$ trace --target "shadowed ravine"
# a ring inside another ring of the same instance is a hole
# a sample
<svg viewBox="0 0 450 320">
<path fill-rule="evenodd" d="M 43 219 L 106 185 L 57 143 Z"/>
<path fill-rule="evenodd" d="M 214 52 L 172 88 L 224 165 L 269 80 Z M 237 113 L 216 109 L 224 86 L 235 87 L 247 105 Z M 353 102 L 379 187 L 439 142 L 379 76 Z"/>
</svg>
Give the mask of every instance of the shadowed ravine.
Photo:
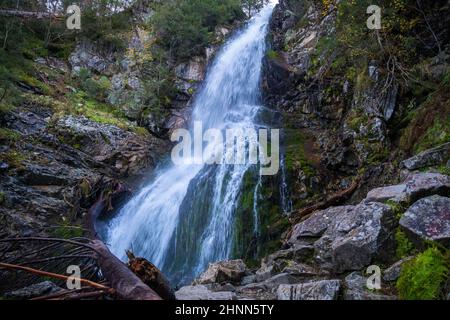
<svg viewBox="0 0 450 320">
<path fill-rule="evenodd" d="M 173 165 L 161 171 L 151 183 L 146 186 L 120 210 L 119 214 L 110 223 L 106 238 L 113 252 L 121 259 L 125 259 L 125 250 L 132 249 L 136 255 L 142 256 L 153 262 L 176 283 L 188 281 L 205 269 L 209 262 L 230 258 L 233 254 L 237 205 L 242 194 L 244 177 L 250 177 L 253 196 L 252 228 L 246 232 L 258 234 L 259 226 L 257 196 L 261 184 L 258 166 L 246 164 L 242 165 Z M 210 68 L 205 81 L 195 100 L 192 121 L 202 121 L 204 131 L 209 128 L 260 128 L 268 125 L 261 120 L 266 109 L 262 107 L 260 84 L 262 62 L 266 49 L 266 37 L 268 24 L 274 5 L 268 5 L 241 30 L 227 42 L 219 53 Z"/>
</svg>

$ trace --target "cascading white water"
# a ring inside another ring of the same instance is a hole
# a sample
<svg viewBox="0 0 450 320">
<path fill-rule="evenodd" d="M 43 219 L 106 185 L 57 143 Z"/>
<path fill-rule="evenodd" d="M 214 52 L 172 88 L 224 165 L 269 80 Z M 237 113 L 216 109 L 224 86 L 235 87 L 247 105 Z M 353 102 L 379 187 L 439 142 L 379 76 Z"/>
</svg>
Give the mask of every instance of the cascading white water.
<svg viewBox="0 0 450 320">
<path fill-rule="evenodd" d="M 110 222 L 106 239 L 115 255 L 125 259 L 125 250 L 132 249 L 135 254 L 145 257 L 161 269 L 171 278 L 186 281 L 205 269 L 208 263 L 228 258 L 232 251 L 234 215 L 244 176 L 252 165 L 174 165 L 161 171 L 152 183 L 145 187 L 121 209 L 117 216 Z M 265 52 L 265 40 L 268 24 L 274 5 L 270 3 L 222 48 L 208 72 L 204 85 L 196 97 L 193 112 L 193 121 L 202 121 L 203 129 L 214 128 L 223 130 L 227 128 L 259 128 L 262 124 L 257 120 L 262 108 L 261 103 L 260 82 L 262 63 Z M 253 206 L 254 224 L 254 232 L 258 232 L 258 221 L 257 202 Z M 261 181 L 257 179 L 254 184 L 255 202 Z"/>
</svg>

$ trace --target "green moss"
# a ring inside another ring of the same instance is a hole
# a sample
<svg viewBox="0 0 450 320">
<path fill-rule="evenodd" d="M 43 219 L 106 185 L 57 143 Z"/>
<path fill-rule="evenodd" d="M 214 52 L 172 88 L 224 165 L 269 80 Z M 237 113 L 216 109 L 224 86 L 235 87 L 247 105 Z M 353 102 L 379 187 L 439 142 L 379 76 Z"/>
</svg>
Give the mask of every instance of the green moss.
<svg viewBox="0 0 450 320">
<path fill-rule="evenodd" d="M 17 132 L 13 130 L 6 128 L 0 128 L 0 141 L 14 142 L 18 140 L 20 136 L 21 135 Z"/>
<path fill-rule="evenodd" d="M 449 86 L 450 84 L 450 66 L 447 66 L 447 69 L 442 81 L 442 85 L 443 84 L 447 86 Z"/>
<path fill-rule="evenodd" d="M 305 149 L 305 139 L 300 129 L 290 129 L 288 128 L 284 130 L 285 136 L 285 142 L 284 140 L 285 148 L 285 163 L 287 170 L 301 169 L 305 174 L 306 176 L 310 176 L 314 175 L 314 169 L 309 162 L 306 156 Z"/>
<path fill-rule="evenodd" d="M 5 202 L 6 197 L 4 192 L 0 192 L 0 205 L 3 204 L 4 200 Z"/>
<path fill-rule="evenodd" d="M 6 162 L 11 168 L 14 168 L 19 169 L 22 167 L 22 163 L 25 159 L 24 155 L 15 150 L 10 150 L 10 151 L 3 153 L 0 154 L 0 161 Z"/>
<path fill-rule="evenodd" d="M 446 166 L 447 165 L 443 165 L 439 167 L 438 166 L 437 171 L 440 172 L 442 174 L 444 174 L 450 176 L 450 167 Z"/>
<path fill-rule="evenodd" d="M 84 232 L 82 228 L 78 226 L 73 226 L 68 223 L 69 222 L 65 222 L 62 224 L 54 229 L 52 233 L 54 237 L 64 239 L 70 239 L 80 237 L 82 237 Z"/>
<path fill-rule="evenodd" d="M 279 56 L 278 52 L 277 52 L 273 50 L 269 50 L 266 54 L 266 56 L 270 59 L 277 59 Z"/>
<path fill-rule="evenodd" d="M 135 126 L 131 128 L 132 131 L 138 135 L 145 137 L 149 136 L 149 132 L 146 128 L 137 126 Z"/>
<path fill-rule="evenodd" d="M 428 129 L 419 142 L 415 147 L 415 152 L 418 153 L 423 151 L 437 146 L 450 141 L 450 114 L 445 119 L 436 118 L 434 124 Z"/>
<path fill-rule="evenodd" d="M 377 164 L 385 160 L 390 154 L 391 153 L 389 149 L 379 144 L 376 144 L 375 146 L 370 152 L 369 156 L 367 160 L 368 164 Z"/>
<path fill-rule="evenodd" d="M 131 129 L 133 126 L 126 118 L 124 114 L 121 110 L 110 105 L 99 101 L 92 98 L 83 91 L 79 91 L 76 93 L 72 93 L 67 95 L 69 107 L 66 112 L 73 114 L 86 116 L 89 119 L 98 123 L 115 125 L 123 129 Z M 74 106 L 71 109 L 70 106 Z"/>
<path fill-rule="evenodd" d="M 448 250 L 443 254 L 439 249 L 432 247 L 421 253 L 414 259 L 405 263 L 402 268 L 400 276 L 397 282 L 397 288 L 401 299 L 410 300 L 430 300 L 440 298 L 442 287 L 447 279 L 449 272 L 449 261 Z"/>
<path fill-rule="evenodd" d="M 399 221 L 402 216 L 403 214 L 406 210 L 407 209 L 404 204 L 391 200 L 387 200 L 386 203 L 391 209 L 394 214 Z"/>
<path fill-rule="evenodd" d="M 424 102 L 419 105 L 419 107 L 408 111 L 402 122 L 404 129 L 402 129 L 399 147 L 404 151 L 410 154 L 414 154 L 446 142 L 450 141 L 450 87 L 446 86 L 439 89 L 427 96 Z"/>
<path fill-rule="evenodd" d="M 367 67 L 363 67 L 356 77 L 355 91 L 360 93 L 365 91 L 373 84 L 373 80 L 370 78 L 367 69 Z"/>
<path fill-rule="evenodd" d="M 399 228 L 398 228 L 395 235 L 396 245 L 396 252 L 397 258 L 401 259 L 411 254 L 413 251 L 415 247 L 414 246 L 407 237 L 405 233 Z"/>
<path fill-rule="evenodd" d="M 349 128 L 350 128 L 356 132 L 359 132 L 361 125 L 367 125 L 369 120 L 369 119 L 366 113 L 362 110 L 358 108 L 352 110 L 346 122 Z"/>
</svg>

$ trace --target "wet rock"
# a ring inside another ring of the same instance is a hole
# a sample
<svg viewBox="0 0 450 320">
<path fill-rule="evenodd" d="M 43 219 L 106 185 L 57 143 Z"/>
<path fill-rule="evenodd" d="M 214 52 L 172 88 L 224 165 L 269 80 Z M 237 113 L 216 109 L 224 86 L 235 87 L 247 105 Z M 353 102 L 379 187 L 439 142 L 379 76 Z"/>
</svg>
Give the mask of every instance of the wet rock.
<svg viewBox="0 0 450 320">
<path fill-rule="evenodd" d="M 196 89 L 199 82 L 203 81 L 206 71 L 206 62 L 204 58 L 200 57 L 193 57 L 190 61 L 181 64 L 175 67 L 175 73 L 178 79 L 175 84 L 179 90 L 190 96 L 194 93 Z"/>
<path fill-rule="evenodd" d="M 344 281 L 345 290 L 344 291 L 344 297 L 343 295 L 344 300 L 394 300 L 397 298 L 394 296 L 387 295 L 371 291 L 367 288 L 367 279 L 362 276 L 360 272 L 353 272 L 346 277 Z"/>
<path fill-rule="evenodd" d="M 365 201 L 368 202 L 374 201 L 383 202 L 390 200 L 397 202 L 409 202 L 422 197 L 438 193 L 439 194 L 444 194 L 450 190 L 450 177 L 448 176 L 437 173 L 431 173 L 415 173 L 407 176 L 404 183 L 397 185 L 382 187 L 371 190 L 367 195 Z"/>
<path fill-rule="evenodd" d="M 296 278 L 305 277 L 309 277 L 321 275 L 325 274 L 324 272 L 320 272 L 318 271 L 314 268 L 306 264 L 293 262 L 293 263 L 288 264 L 281 272 L 286 273 L 296 277 Z"/>
<path fill-rule="evenodd" d="M 402 162 L 401 166 L 409 170 L 416 170 L 421 168 L 443 164 L 450 159 L 450 143 L 446 143 L 437 147 L 424 151 Z"/>
<path fill-rule="evenodd" d="M 45 281 L 40 283 L 34 284 L 27 287 L 23 288 L 10 292 L 4 294 L 5 298 L 9 299 L 13 299 L 20 300 L 29 299 L 45 295 L 53 294 L 61 290 L 63 290 L 51 281 Z"/>
<path fill-rule="evenodd" d="M 299 239 L 306 240 L 309 238 L 317 238 L 321 236 L 327 229 L 337 215 L 341 215 L 354 209 L 354 206 L 346 206 L 344 207 L 334 207 L 314 213 L 311 217 L 304 221 L 294 226 L 291 237 L 290 238 L 289 243 L 293 244 L 298 243 Z"/>
<path fill-rule="evenodd" d="M 235 283 L 239 283 L 243 277 L 246 273 L 246 266 L 242 260 L 231 260 L 229 261 L 223 261 L 215 263 L 210 263 L 208 269 L 197 279 L 195 281 L 196 284 L 200 284 L 221 283 L 226 282 Z"/>
<path fill-rule="evenodd" d="M 398 184 L 400 185 L 389 186 L 377 188 L 370 191 L 367 195 L 365 201 L 372 202 L 384 202 L 390 200 L 400 202 L 407 200 L 406 189 L 406 184 Z"/>
<path fill-rule="evenodd" d="M 272 265 L 267 265 L 263 263 L 261 267 L 261 268 L 256 271 L 256 280 L 257 282 L 261 282 L 266 280 L 270 278 L 273 274 L 275 274 L 274 266 Z"/>
<path fill-rule="evenodd" d="M 419 200 L 412 205 L 405 213 L 400 220 L 400 224 L 408 233 L 416 241 L 430 240 L 439 242 L 445 245 L 450 245 L 450 198 L 444 197 L 438 195 L 434 195 Z"/>
<path fill-rule="evenodd" d="M 239 283 L 243 286 L 253 283 L 254 283 L 258 280 L 256 280 L 256 275 L 248 275 L 250 276 L 245 276 L 241 279 L 241 283 Z"/>
<path fill-rule="evenodd" d="M 291 260 L 300 261 L 309 259 L 312 255 L 314 251 L 314 246 L 307 244 L 300 244 L 296 243 L 290 248 L 283 250 L 277 251 L 272 254 L 268 256 L 264 259 L 264 263 L 268 265 L 274 264 L 278 260 Z"/>
<path fill-rule="evenodd" d="M 400 260 L 395 263 L 383 271 L 383 280 L 389 282 L 393 282 L 397 280 L 399 278 L 402 266 L 405 263 L 415 257 L 411 256 Z"/>
<path fill-rule="evenodd" d="M 193 286 L 186 286 L 179 289 L 175 294 L 177 300 L 236 300 L 236 295 L 232 292 L 224 291 L 214 292 L 210 290 L 204 285 L 197 285 Z"/>
<path fill-rule="evenodd" d="M 239 299 L 264 300 L 273 300 L 277 297 L 272 291 L 274 285 L 269 284 L 264 282 L 260 283 L 254 283 L 246 285 L 237 289 L 236 293 Z"/>
<path fill-rule="evenodd" d="M 446 195 L 450 190 L 450 177 L 442 174 L 436 173 L 419 173 L 411 175 L 407 180 L 406 185 L 406 193 L 410 201 L 413 201 L 419 198 L 435 194 L 439 194 Z"/>
<path fill-rule="evenodd" d="M 214 291 L 227 291 L 234 292 L 236 289 L 233 285 L 229 283 L 224 283 L 226 284 L 222 285 L 216 290 Z"/>
<path fill-rule="evenodd" d="M 374 258 L 385 259 L 394 249 L 394 240 L 391 235 L 395 225 L 395 219 L 389 206 L 379 203 L 362 203 L 356 206 L 342 206 L 316 212 L 309 218 L 295 226 L 290 242 L 298 242 L 307 241 L 311 236 L 315 239 L 320 238 L 314 242 L 314 261 L 323 269 L 338 272 L 349 270 L 359 270 L 365 266 L 369 265 Z"/>
<path fill-rule="evenodd" d="M 336 300 L 338 296 L 341 284 L 339 280 L 321 280 L 319 281 L 315 281 L 292 285 L 280 285 L 277 290 L 277 296 L 278 300 Z"/>
<path fill-rule="evenodd" d="M 280 273 L 266 280 L 265 279 L 265 284 L 271 285 L 290 284 L 296 283 L 299 281 L 295 277 L 287 273 Z"/>
<path fill-rule="evenodd" d="M 348 270 L 358 270 L 370 264 L 374 258 L 385 259 L 394 249 L 394 241 L 392 237 L 392 231 L 395 226 L 395 219 L 389 206 L 379 203 L 362 203 L 357 206 L 345 206 L 333 208 L 334 216 L 328 220 L 328 224 L 320 239 L 314 243 L 315 251 L 314 260 L 322 268 L 326 270 L 332 270 L 335 272 L 342 272 Z M 314 215 L 300 224 L 310 225 L 313 223 L 309 219 L 320 220 L 320 213 L 327 213 L 326 210 Z M 305 230 L 301 225 L 298 230 Z"/>
</svg>

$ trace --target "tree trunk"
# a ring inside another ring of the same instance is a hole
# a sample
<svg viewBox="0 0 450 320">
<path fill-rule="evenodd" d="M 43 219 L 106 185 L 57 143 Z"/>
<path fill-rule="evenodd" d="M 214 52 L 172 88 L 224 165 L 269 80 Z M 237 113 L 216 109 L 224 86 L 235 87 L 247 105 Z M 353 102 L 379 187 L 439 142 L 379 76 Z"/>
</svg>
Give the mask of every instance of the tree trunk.
<svg viewBox="0 0 450 320">
<path fill-rule="evenodd" d="M 98 263 L 105 277 L 121 298 L 133 300 L 160 300 L 161 298 L 171 300 L 175 298 L 174 293 L 167 279 L 154 265 L 142 258 L 135 258 L 131 254 L 130 268 L 112 254 L 103 242 L 99 240 L 98 235 L 95 229 L 95 223 L 96 219 L 107 211 L 111 209 L 111 204 L 121 197 L 129 191 L 124 185 L 119 183 L 114 186 L 112 192 L 108 197 L 104 197 L 103 191 L 98 200 L 90 209 L 87 216 L 87 226 L 91 238 L 94 239 L 94 246 L 98 254 Z"/>
</svg>

